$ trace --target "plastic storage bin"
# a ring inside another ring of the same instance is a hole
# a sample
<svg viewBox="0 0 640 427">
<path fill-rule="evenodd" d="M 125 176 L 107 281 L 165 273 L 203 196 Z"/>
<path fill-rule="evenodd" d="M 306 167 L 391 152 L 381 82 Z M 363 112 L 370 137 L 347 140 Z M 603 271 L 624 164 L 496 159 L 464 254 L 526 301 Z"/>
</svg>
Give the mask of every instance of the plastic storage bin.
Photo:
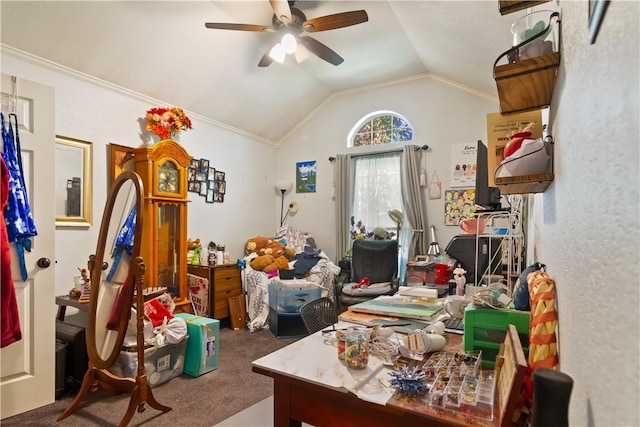
<svg viewBox="0 0 640 427">
<path fill-rule="evenodd" d="M 500 345 L 504 342 L 508 325 L 512 324 L 516 327 L 525 355 L 528 353 L 529 339 L 529 328 L 530 312 L 526 311 L 508 310 L 499 310 L 488 308 L 477 307 L 470 305 L 465 309 L 464 318 L 464 350 L 467 352 L 477 350 L 482 351 L 482 367 L 494 368 L 495 364 L 495 359 L 500 349 Z"/>
<path fill-rule="evenodd" d="M 269 282 L 269 307 L 279 313 L 298 313 L 302 305 L 310 301 L 321 298 L 322 288 L 314 283 L 303 279 L 295 279 L 291 280 L 278 280 Z"/>
<path fill-rule="evenodd" d="M 187 335 L 180 343 L 155 346 L 145 349 L 144 354 L 145 370 L 149 385 L 153 387 L 175 378 L 183 373 L 187 343 L 190 337 Z M 137 349 L 132 347 L 131 350 L 121 351 L 115 363 L 108 369 L 114 374 L 122 377 L 135 378 L 137 374 L 137 362 L 138 356 Z"/>
<path fill-rule="evenodd" d="M 219 320 L 209 318 L 186 313 L 179 313 L 174 316 L 184 319 L 186 323 L 189 340 L 185 354 L 184 373 L 194 377 L 199 376 L 217 369 L 218 365 L 220 340 L 220 324 Z"/>
</svg>

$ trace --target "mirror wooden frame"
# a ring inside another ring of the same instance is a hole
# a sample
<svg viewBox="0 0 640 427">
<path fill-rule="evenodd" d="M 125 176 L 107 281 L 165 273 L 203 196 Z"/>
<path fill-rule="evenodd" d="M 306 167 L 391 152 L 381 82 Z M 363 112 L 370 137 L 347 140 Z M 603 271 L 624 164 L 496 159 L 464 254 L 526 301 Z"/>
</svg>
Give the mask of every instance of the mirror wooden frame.
<svg viewBox="0 0 640 427">
<path fill-rule="evenodd" d="M 143 280 L 145 268 L 144 262 L 139 255 L 142 238 L 142 209 L 144 189 L 140 176 L 133 171 L 125 171 L 118 176 L 111 187 L 103 215 L 95 256 L 91 255 L 88 265 L 91 273 L 91 292 L 88 324 L 86 330 L 86 341 L 89 365 L 78 394 L 66 410 L 58 417 L 58 421 L 67 418 L 80 404 L 89 391 L 96 391 L 98 384 L 109 391 L 125 391 L 131 394 L 128 408 L 118 426 L 125 427 L 131 420 L 135 411 L 142 412 L 146 402 L 153 408 L 167 413 L 171 408 L 160 404 L 155 400 L 146 376 L 144 361 L 144 310 L 140 309 L 136 310 L 136 329 L 137 373 L 135 378 L 120 377 L 108 370 L 116 361 L 120 353 L 129 323 L 133 301 L 138 308 L 144 306 Z M 101 289 L 108 283 L 102 283 L 105 253 L 111 253 L 110 240 L 114 233 L 110 233 L 114 224 L 118 226 L 116 230 L 120 230 L 120 221 L 112 223 L 112 217 L 123 212 L 113 212 L 120 191 L 127 182 L 131 182 L 134 188 L 136 213 L 133 243 L 131 251 L 131 263 L 127 266 L 127 272 L 116 301 L 110 306 L 98 306 L 104 301 L 101 297 Z M 98 347 L 97 333 L 99 328 L 108 329 L 107 322 L 102 326 L 97 323 L 98 316 L 104 319 L 104 313 L 111 313 L 110 319 L 115 325 L 116 335 L 113 346 L 103 355 Z M 116 310 L 118 302 L 120 309 Z"/>
<path fill-rule="evenodd" d="M 56 226 L 69 227 L 87 227 L 92 224 L 93 196 L 92 188 L 93 182 L 93 146 L 91 142 L 56 135 L 55 160 L 56 215 L 55 220 Z M 64 213 L 59 212 L 64 209 Z"/>
</svg>

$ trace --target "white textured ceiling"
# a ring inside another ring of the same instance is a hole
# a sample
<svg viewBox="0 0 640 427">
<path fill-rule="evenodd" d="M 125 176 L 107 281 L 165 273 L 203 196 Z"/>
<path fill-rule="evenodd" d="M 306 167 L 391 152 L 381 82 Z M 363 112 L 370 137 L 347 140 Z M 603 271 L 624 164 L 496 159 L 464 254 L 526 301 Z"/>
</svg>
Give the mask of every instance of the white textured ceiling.
<svg viewBox="0 0 640 427">
<path fill-rule="evenodd" d="M 511 45 L 510 25 L 525 11 L 500 16 L 497 0 L 459 1 L 298 1 L 296 5 L 309 19 L 339 12 L 362 9 L 367 11 L 370 21 L 355 26 L 316 33 L 312 36 L 345 58 L 342 64 L 334 66 L 314 56 L 299 64 L 291 57 L 283 65 L 275 62 L 266 68 L 256 67 L 275 34 L 205 29 L 204 22 L 225 22 L 270 25 L 273 12 L 268 1 L 87 1 L 4 1 L 0 1 L 2 46 L 42 58 L 186 110 L 276 144 L 332 94 L 431 73 L 492 96 L 497 94 L 492 75 L 493 61 Z"/>
</svg>

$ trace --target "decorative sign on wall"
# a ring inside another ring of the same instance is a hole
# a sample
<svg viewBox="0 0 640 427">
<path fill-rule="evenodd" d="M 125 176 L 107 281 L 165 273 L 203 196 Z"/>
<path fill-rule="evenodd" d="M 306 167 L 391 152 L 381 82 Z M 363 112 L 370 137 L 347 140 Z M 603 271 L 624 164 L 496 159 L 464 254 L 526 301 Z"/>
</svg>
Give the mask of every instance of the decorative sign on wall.
<svg viewBox="0 0 640 427">
<path fill-rule="evenodd" d="M 477 142 L 472 143 L 458 144 L 452 145 L 451 164 L 451 187 L 464 187 L 475 186 L 476 167 L 476 160 Z"/>
<path fill-rule="evenodd" d="M 461 220 L 472 217 L 475 210 L 475 189 L 451 189 L 445 191 L 445 225 L 459 225 Z"/>
<path fill-rule="evenodd" d="M 223 203 L 226 190 L 225 172 L 218 170 L 210 166 L 209 159 L 192 159 L 190 167 L 188 169 L 188 192 L 197 193 L 205 198 L 206 203 Z"/>
<path fill-rule="evenodd" d="M 316 161 L 306 161 L 304 162 L 296 162 L 296 193 L 316 193 Z"/>
</svg>

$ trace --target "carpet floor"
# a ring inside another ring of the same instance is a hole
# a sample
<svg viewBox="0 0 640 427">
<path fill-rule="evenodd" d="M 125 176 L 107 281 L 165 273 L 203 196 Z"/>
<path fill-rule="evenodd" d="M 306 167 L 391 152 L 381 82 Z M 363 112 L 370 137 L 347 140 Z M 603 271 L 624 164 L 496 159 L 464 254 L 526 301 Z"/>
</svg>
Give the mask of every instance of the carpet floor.
<svg viewBox="0 0 640 427">
<path fill-rule="evenodd" d="M 144 412 L 135 414 L 129 426 L 202 426 L 211 427 L 246 409 L 272 395 L 273 391 L 273 379 L 251 372 L 251 362 L 293 342 L 297 339 L 278 339 L 268 329 L 250 333 L 246 330 L 233 330 L 225 326 L 221 330 L 219 350 L 219 362 L 218 369 L 196 378 L 184 374 L 151 389 L 158 403 L 171 407 L 172 410 L 164 414 L 146 405 Z M 101 389 L 94 393 L 89 393 L 74 413 L 57 424 L 56 419 L 70 404 L 75 396 L 69 395 L 57 400 L 51 404 L 1 421 L 2 426 L 49 426 L 56 425 L 60 427 L 93 426 L 108 426 L 117 425 L 126 411 L 129 401 L 129 395 L 123 393 L 115 395 Z M 258 419 L 266 418 L 263 412 Z"/>
</svg>

